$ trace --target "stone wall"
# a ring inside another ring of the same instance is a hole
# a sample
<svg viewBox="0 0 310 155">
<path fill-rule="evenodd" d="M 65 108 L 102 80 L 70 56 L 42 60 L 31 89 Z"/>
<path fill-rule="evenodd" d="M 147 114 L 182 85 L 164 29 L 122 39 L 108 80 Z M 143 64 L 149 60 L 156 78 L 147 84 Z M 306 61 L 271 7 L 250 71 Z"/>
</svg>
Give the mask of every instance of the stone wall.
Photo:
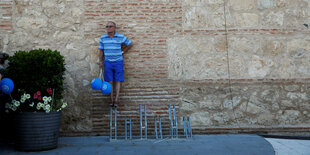
<svg viewBox="0 0 310 155">
<path fill-rule="evenodd" d="M 2 0 L 0 4 L 0 50 L 12 55 L 14 51 L 38 48 L 49 48 L 60 51 L 65 57 L 67 70 L 65 83 L 66 91 L 64 95 L 69 104 L 68 109 L 63 112 L 62 131 L 63 135 L 108 135 L 109 109 L 107 103 L 108 97 L 96 91 L 92 91 L 89 84 L 92 79 L 98 75 L 98 41 L 100 36 L 105 33 L 104 27 L 107 21 L 115 21 L 118 26 L 118 32 L 125 34 L 134 42 L 134 47 L 125 56 L 125 81 L 122 85 L 121 98 L 121 105 L 119 109 L 120 118 L 130 117 L 138 118 L 138 104 L 148 104 L 150 117 L 167 117 L 167 104 L 176 104 L 179 116 L 191 116 L 194 133 L 215 133 L 250 132 L 279 133 L 309 135 L 310 129 L 310 101 L 309 97 L 310 57 L 310 27 L 310 2 L 306 0 L 132 0 L 53 0 L 49 1 L 31 0 Z"/>
<path fill-rule="evenodd" d="M 2 42 L 0 44 L 2 48 L 1 50 L 12 55 L 15 51 L 22 50 L 28 50 L 40 48 L 46 49 L 48 48 L 60 51 L 65 58 L 66 67 L 65 84 L 66 91 L 64 95 L 70 106 L 64 112 L 62 129 L 68 131 L 76 131 L 89 132 L 92 130 L 91 115 L 91 107 L 86 103 L 89 103 L 90 97 L 89 82 L 92 77 L 90 73 L 91 68 L 90 64 L 94 63 L 90 51 L 89 44 L 86 43 L 84 37 L 84 9 L 83 0 L 54 0 L 50 1 L 32 0 L 5 0 L 7 4 L 11 4 L 10 12 L 11 18 L 9 18 L 3 15 L 1 19 L 11 19 L 12 23 L 12 30 L 7 32 L 6 34 L 0 34 Z M 0 27 L 1 31 L 5 30 Z"/>
</svg>

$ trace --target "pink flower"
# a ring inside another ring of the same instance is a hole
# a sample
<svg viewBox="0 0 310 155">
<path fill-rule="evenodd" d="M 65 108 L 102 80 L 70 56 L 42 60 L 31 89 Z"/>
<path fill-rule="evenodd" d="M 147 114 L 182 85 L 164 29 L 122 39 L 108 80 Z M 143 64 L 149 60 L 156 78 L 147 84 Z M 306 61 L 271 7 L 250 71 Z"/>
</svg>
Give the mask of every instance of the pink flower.
<svg viewBox="0 0 310 155">
<path fill-rule="evenodd" d="M 38 96 L 38 100 L 42 100 L 42 97 L 40 96 Z"/>
<path fill-rule="evenodd" d="M 39 91 L 37 91 L 37 95 L 39 95 L 40 97 L 41 93 L 40 91 Z"/>
<path fill-rule="evenodd" d="M 34 94 L 33 98 L 36 99 L 38 98 L 38 95 L 36 94 Z"/>
<path fill-rule="evenodd" d="M 53 93 L 51 88 L 48 88 L 47 91 L 51 96 L 52 94 Z"/>
</svg>

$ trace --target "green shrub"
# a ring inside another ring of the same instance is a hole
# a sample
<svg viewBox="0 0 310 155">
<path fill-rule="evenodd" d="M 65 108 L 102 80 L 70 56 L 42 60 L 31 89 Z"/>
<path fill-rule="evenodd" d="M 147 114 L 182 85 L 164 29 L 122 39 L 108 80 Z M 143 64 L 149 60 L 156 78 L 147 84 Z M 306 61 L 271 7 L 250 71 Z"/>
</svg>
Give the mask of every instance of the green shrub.
<svg viewBox="0 0 310 155">
<path fill-rule="evenodd" d="M 54 103 L 59 103 L 63 99 L 62 94 L 64 90 L 63 83 L 64 79 L 65 65 L 64 57 L 57 51 L 53 51 L 49 49 L 48 50 L 40 49 L 35 50 L 28 51 L 17 51 L 14 55 L 9 58 L 9 65 L 7 69 L 7 77 L 11 78 L 14 82 L 15 86 L 14 92 L 11 94 L 16 97 L 21 96 L 21 93 L 27 93 L 32 96 L 38 91 L 42 92 L 42 96 L 48 93 L 45 91 L 50 87 L 54 92 Z"/>
</svg>

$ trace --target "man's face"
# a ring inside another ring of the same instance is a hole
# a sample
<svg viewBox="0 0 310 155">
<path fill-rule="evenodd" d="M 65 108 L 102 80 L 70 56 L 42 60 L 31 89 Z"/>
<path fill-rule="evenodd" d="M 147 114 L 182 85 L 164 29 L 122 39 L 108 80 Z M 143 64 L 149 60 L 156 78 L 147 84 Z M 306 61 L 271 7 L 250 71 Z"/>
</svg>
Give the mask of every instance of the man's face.
<svg viewBox="0 0 310 155">
<path fill-rule="evenodd" d="M 107 23 L 106 28 L 108 33 L 110 33 L 115 32 L 116 27 L 115 26 L 113 23 Z"/>
</svg>

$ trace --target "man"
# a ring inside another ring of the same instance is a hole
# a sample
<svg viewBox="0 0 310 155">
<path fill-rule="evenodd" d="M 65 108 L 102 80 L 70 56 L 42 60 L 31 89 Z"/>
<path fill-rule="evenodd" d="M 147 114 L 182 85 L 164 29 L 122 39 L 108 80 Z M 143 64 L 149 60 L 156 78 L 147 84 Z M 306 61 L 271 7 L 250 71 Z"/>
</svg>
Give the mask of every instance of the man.
<svg viewBox="0 0 310 155">
<path fill-rule="evenodd" d="M 133 44 L 128 38 L 121 34 L 116 32 L 116 24 L 113 22 L 109 21 L 106 26 L 106 28 L 107 34 L 101 36 L 99 43 L 100 57 L 100 69 L 102 69 L 104 62 L 104 80 L 109 82 L 112 86 L 111 99 L 110 106 L 115 106 L 116 108 L 119 104 L 120 82 L 124 82 L 124 75 L 123 54 L 126 53 L 133 45 Z M 115 81 L 116 87 L 116 95 L 114 100 L 113 90 L 114 92 L 114 86 L 113 81 Z M 124 47 L 122 50 L 122 45 L 124 45 Z"/>
</svg>

